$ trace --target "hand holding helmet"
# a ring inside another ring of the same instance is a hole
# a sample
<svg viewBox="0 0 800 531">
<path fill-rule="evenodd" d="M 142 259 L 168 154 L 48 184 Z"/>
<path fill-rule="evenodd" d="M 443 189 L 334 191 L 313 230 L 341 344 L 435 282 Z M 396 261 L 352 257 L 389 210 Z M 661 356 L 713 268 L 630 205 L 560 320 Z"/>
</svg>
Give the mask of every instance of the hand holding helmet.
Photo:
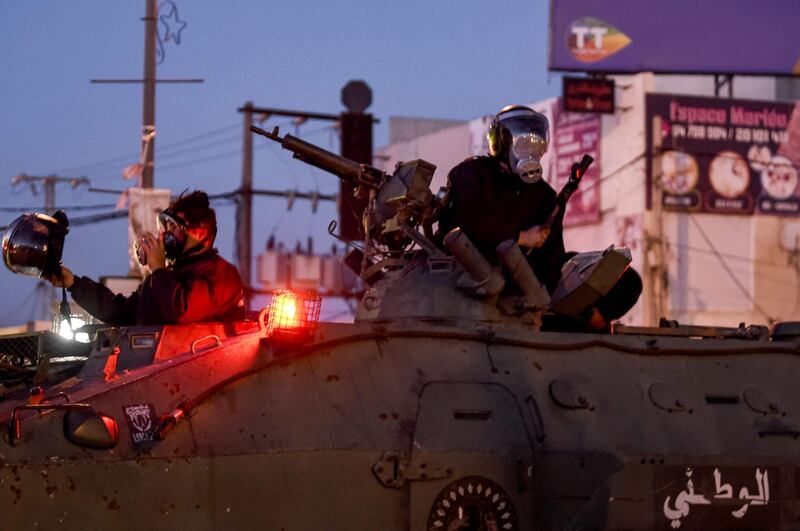
<svg viewBox="0 0 800 531">
<path fill-rule="evenodd" d="M 67 267 L 61 264 L 59 271 L 47 276 L 42 277 L 51 283 L 55 287 L 69 289 L 73 284 L 75 280 L 74 273 Z"/>
<path fill-rule="evenodd" d="M 48 278 L 58 275 L 61 267 L 60 263 L 66 234 L 69 232 L 69 223 L 63 211 L 57 211 L 51 216 L 39 213 L 27 213 L 20 216 L 10 224 L 2 238 L 2 250 L 3 260 L 7 268 L 14 273 L 37 277 Z"/>
</svg>

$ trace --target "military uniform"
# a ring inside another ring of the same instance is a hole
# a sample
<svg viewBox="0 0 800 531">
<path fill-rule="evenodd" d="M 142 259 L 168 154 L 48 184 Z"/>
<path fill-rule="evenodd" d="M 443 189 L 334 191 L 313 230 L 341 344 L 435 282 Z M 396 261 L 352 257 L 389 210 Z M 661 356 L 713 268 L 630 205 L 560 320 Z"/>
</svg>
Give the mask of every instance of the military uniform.
<svg viewBox="0 0 800 531">
<path fill-rule="evenodd" d="M 518 176 L 504 169 L 496 157 L 477 156 L 466 160 L 453 168 L 448 176 L 450 189 L 448 203 L 439 217 L 439 233 L 441 238 L 453 228 L 460 227 L 463 232 L 491 263 L 497 263 L 496 246 L 506 240 L 518 240 L 520 232 L 545 222 L 556 206 L 556 193 L 543 178 L 534 183 L 523 183 Z M 554 222 L 546 242 L 527 256 L 537 277 L 547 288 L 550 293 L 554 291 L 560 278 L 560 270 L 565 253 L 560 215 Z"/>
<path fill-rule="evenodd" d="M 106 323 L 119 326 L 157 324 L 183 324 L 197 322 L 240 320 L 244 318 L 243 284 L 237 269 L 218 255 L 216 249 L 210 249 L 201 253 L 178 259 L 175 264 L 155 271 L 143 280 L 137 291 L 127 297 L 111 292 L 107 287 L 86 277 L 77 277 L 69 290 L 74 300 L 93 316 Z"/>
</svg>

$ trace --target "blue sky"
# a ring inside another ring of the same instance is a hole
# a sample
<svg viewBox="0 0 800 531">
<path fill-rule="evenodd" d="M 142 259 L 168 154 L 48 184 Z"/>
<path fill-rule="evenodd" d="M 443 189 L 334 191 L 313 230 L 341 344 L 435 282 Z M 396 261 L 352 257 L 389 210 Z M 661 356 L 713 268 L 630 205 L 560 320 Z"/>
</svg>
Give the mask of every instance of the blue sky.
<svg viewBox="0 0 800 531">
<path fill-rule="evenodd" d="M 351 0 L 346 2 L 289 0 L 219 2 L 208 0 L 176 0 L 181 20 L 187 21 L 179 46 L 167 42 L 165 60 L 158 68 L 159 78 L 205 78 L 201 85 L 160 85 L 157 94 L 156 186 L 173 189 L 200 188 L 213 193 L 236 189 L 241 175 L 241 116 L 235 110 L 249 100 L 260 106 L 334 113 L 341 112 L 340 89 L 350 79 L 364 79 L 374 91 L 371 111 L 381 122 L 375 128 L 375 146 L 387 143 L 389 116 L 415 116 L 462 119 L 493 113 L 507 103 L 531 102 L 558 94 L 561 78 L 546 72 L 547 0 L 472 1 L 405 1 Z M 90 85 L 96 78 L 137 78 L 142 76 L 144 1 L 72 0 L 68 2 L 0 1 L 0 72 L 0 138 L 0 207 L 38 207 L 43 203 L 42 195 L 8 183 L 15 174 L 87 176 L 94 187 L 121 189 L 128 183 L 119 176 L 124 165 L 137 161 L 141 120 L 141 85 Z M 72 228 L 63 259 L 76 273 L 93 277 L 126 274 L 127 240 L 125 219 Z M 313 216 L 307 203 L 298 202 L 289 213 L 281 200 L 255 199 L 253 251 L 260 251 L 271 232 L 289 245 L 313 235 L 317 251 L 329 248 L 332 242 L 324 230 L 335 215 L 333 205 L 323 205 Z M 292 160 L 287 152 L 267 146 L 256 149 L 254 186 L 258 188 L 337 191 L 337 179 Z M 32 315 L 31 295 L 37 281 L 1 269 L 0 284 L 5 303 L 0 308 L 0 326 L 25 323 Z M 117 198 L 62 186 L 56 191 L 58 205 L 108 204 Z M 234 205 L 218 204 L 220 232 L 217 245 L 224 257 L 232 257 Z M 338 142 L 326 123 L 307 122 L 298 131 L 303 138 L 338 152 Z M 19 213 L 0 211 L 0 227 L 8 224 Z M 275 118 L 266 125 L 285 125 L 287 121 Z M 101 211 L 72 211 L 74 217 Z"/>
</svg>

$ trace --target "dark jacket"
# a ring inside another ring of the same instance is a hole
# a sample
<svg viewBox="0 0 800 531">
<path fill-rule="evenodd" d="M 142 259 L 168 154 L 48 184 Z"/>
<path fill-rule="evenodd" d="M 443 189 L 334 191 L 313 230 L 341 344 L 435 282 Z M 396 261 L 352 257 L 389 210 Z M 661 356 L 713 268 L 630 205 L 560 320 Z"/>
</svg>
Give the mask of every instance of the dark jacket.
<svg viewBox="0 0 800 531">
<path fill-rule="evenodd" d="M 143 280 L 137 291 L 127 297 L 111 292 L 107 287 L 86 277 L 78 277 L 69 289 L 74 300 L 90 314 L 106 323 L 119 326 L 154 324 L 181 324 L 211 321 L 230 321 L 244 318 L 243 286 L 237 269 L 218 255 L 216 248 L 179 260 L 172 266 L 157 270 Z"/>
<path fill-rule="evenodd" d="M 442 237 L 453 228 L 460 227 L 473 243 L 491 263 L 497 263 L 496 246 L 506 240 L 518 240 L 520 232 L 545 222 L 555 208 L 556 192 L 543 180 L 530 184 L 524 183 L 515 175 L 503 169 L 496 158 L 481 156 L 468 159 L 453 168 L 448 176 L 450 190 L 448 204 L 441 214 L 439 220 L 439 232 Z M 528 258 L 538 279 L 546 285 L 548 291 L 553 292 L 560 278 L 560 269 L 564 256 L 563 232 L 560 217 L 552 226 L 550 236 L 542 247 L 531 252 Z"/>
</svg>

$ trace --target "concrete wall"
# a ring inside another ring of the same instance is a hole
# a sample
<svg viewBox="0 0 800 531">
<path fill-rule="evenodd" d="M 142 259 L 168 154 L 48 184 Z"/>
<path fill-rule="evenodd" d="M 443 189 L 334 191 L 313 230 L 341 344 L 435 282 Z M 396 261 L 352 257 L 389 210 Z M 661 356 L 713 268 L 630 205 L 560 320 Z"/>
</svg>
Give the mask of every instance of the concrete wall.
<svg viewBox="0 0 800 531">
<path fill-rule="evenodd" d="M 375 157 L 375 165 L 387 171 L 392 170 L 396 162 L 423 159 L 437 166 L 431 186 L 434 194 L 441 186 L 445 186 L 447 174 L 451 168 L 469 156 L 469 146 L 470 138 L 469 127 L 466 122 L 461 124 L 408 140 L 389 145 L 378 149 Z"/>
<path fill-rule="evenodd" d="M 389 122 L 389 144 L 396 144 L 434 133 L 438 131 L 456 126 L 465 123 L 464 121 L 443 119 L 418 118 L 414 117 L 390 117 Z"/>
<path fill-rule="evenodd" d="M 714 96 L 714 76 L 653 75 L 652 91 L 664 93 L 701 96 Z M 741 76 L 733 76 L 733 98 L 748 99 L 774 100 L 776 96 L 777 86 L 775 78 L 769 77 Z M 728 89 L 726 85 L 721 89 L 720 96 L 727 97 Z"/>
</svg>

